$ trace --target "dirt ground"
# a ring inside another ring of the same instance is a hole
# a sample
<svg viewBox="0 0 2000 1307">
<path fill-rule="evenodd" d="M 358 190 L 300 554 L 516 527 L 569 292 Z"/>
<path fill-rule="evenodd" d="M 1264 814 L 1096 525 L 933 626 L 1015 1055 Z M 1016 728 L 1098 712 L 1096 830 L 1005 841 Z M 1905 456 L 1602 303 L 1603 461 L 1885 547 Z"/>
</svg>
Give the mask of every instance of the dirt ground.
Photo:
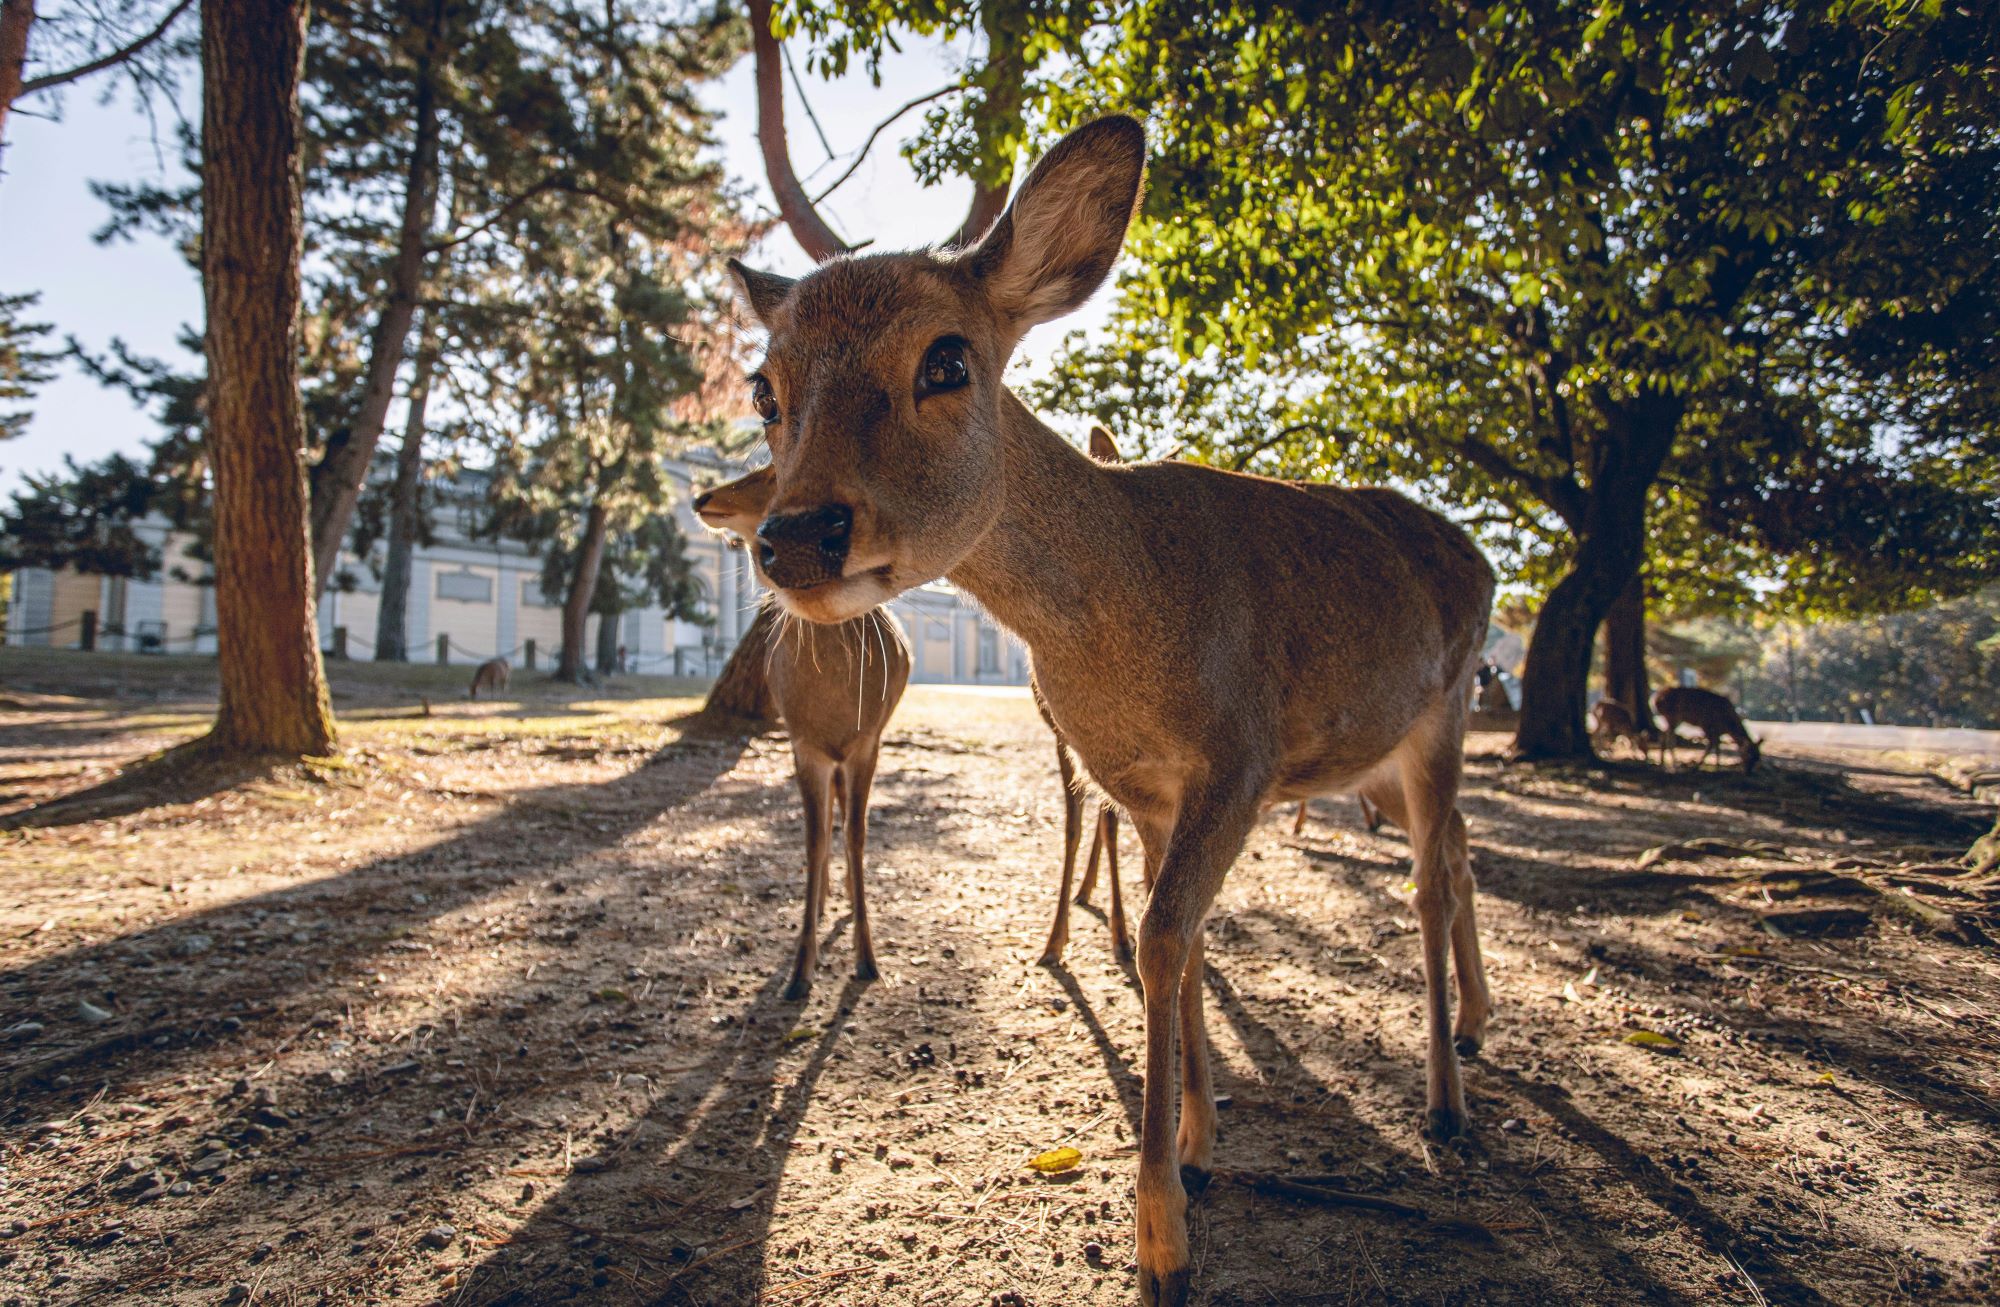
<svg viewBox="0 0 2000 1307">
<path fill-rule="evenodd" d="M 808 1001 L 780 1001 L 802 903 L 802 832 L 784 740 L 689 734 L 694 688 L 636 678 L 602 691 L 565 691 L 517 674 L 514 701 L 467 705 L 459 671 L 336 669 L 346 752 L 338 763 L 132 814 L 40 825 L 31 808 L 201 729 L 212 674 L 200 661 L 0 653 L 0 892 L 0 1303 L 1126 1304 L 1135 1301 L 1131 1211 L 1141 1029 L 1135 978 L 1111 960 L 1102 913 L 1079 909 L 1064 968 L 1037 965 L 1055 901 L 1061 811 L 1051 747 L 1026 698 L 913 688 L 892 730 L 877 783 L 869 886 L 882 979 L 856 983 L 840 896 Z M 1303 837 L 1269 813 L 1231 877 L 1207 930 L 1222 1169 L 1336 1175 L 1345 1188 L 1422 1208 L 1410 1216 L 1301 1203 L 1220 1177 L 1191 1208 L 1198 1303 L 1992 1303 L 2000 1293 L 2000 979 L 1990 886 L 1965 885 L 1943 864 L 1992 812 L 1929 774 L 1933 759 L 1778 750 L 1760 774 L 1510 770 L 1485 735 L 1472 740 L 1467 798 L 1497 1012 L 1486 1054 L 1466 1070 L 1476 1136 L 1462 1151 L 1422 1142 L 1421 984 L 1405 842 L 1367 833 L 1350 802 L 1319 802 Z M 1023 1164 L 1058 1145 L 1081 1151 L 1080 1166 L 1046 1178 Z"/>
</svg>

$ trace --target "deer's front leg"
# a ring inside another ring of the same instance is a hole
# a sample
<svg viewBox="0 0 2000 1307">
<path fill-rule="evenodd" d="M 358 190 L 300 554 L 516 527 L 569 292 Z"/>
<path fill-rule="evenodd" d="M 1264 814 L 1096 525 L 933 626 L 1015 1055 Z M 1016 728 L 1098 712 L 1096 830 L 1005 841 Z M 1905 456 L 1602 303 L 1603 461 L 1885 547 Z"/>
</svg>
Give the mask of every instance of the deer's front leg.
<svg viewBox="0 0 2000 1307">
<path fill-rule="evenodd" d="M 1190 967 L 1200 964 L 1199 932 L 1215 896 L 1257 815 L 1256 802 L 1240 795 L 1185 798 L 1160 862 L 1158 879 L 1140 925 L 1137 963 L 1144 996 L 1146 1051 L 1136 1215 L 1141 1298 L 1147 1307 L 1182 1307 L 1189 1295 L 1191 1268 L 1186 1227 L 1186 1194 L 1179 1167 L 1192 1143 L 1196 1165 L 1207 1167 L 1214 1147 L 1214 1104 L 1207 1092 L 1207 1047 L 1198 994 L 1189 1002 Z M 1177 1123 L 1174 1099 L 1174 1045 L 1177 1030 L 1189 1044 L 1183 1065 L 1190 1086 L 1182 1108 L 1187 1120 Z M 1142 821 L 1150 859 L 1159 842 Z"/>
<path fill-rule="evenodd" d="M 806 998 L 817 963 L 818 929 L 826 898 L 831 834 L 833 765 L 829 760 L 795 750 L 797 777 L 805 816 L 807 889 L 802 927 L 790 980 L 783 996 L 788 1002 Z"/>
</svg>

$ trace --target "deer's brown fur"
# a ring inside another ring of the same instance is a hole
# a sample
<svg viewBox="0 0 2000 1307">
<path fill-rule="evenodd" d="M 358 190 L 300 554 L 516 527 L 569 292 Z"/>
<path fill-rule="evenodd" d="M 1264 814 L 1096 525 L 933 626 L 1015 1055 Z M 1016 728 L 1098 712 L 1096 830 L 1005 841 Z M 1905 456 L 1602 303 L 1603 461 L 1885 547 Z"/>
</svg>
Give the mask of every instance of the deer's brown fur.
<svg viewBox="0 0 2000 1307">
<path fill-rule="evenodd" d="M 1598 702 L 1593 709 L 1593 735 L 1603 744 L 1615 743 L 1619 739 L 1629 739 L 1639 750 L 1642 757 L 1649 757 L 1651 740 L 1647 731 L 1639 725 L 1630 709 L 1623 703 L 1607 698 Z"/>
<path fill-rule="evenodd" d="M 829 894 L 828 875 L 834 802 L 840 802 L 855 944 L 855 976 L 869 980 L 878 975 L 863 887 L 868 805 L 882 734 L 907 685 L 912 661 L 902 631 L 887 611 L 873 610 L 832 627 L 791 620 L 781 620 L 771 638 L 765 674 L 792 746 L 806 824 L 807 890 L 803 924 L 786 997 L 795 1000 L 806 996 L 817 964 L 818 929 Z M 708 526 L 748 538 L 764 514 L 775 480 L 768 466 L 696 498 L 695 511 Z"/>
<path fill-rule="evenodd" d="M 1761 747 L 1751 736 L 1735 705 L 1724 695 L 1698 687 L 1670 686 L 1658 691 L 1653 698 L 1653 711 L 1662 719 L 1663 756 L 1671 768 L 1675 748 L 1679 742 L 1678 729 L 1684 722 L 1704 731 L 1706 746 L 1697 763 L 1698 770 L 1712 754 L 1720 761 L 1722 740 L 1731 739 L 1738 744 L 1743 769 L 1746 774 L 1753 772 L 1761 757 Z"/>
<path fill-rule="evenodd" d="M 510 665 L 506 659 L 496 657 L 480 664 L 476 669 L 469 688 L 469 698 L 477 701 L 483 689 L 490 696 L 495 693 L 504 693 L 508 687 L 510 675 Z"/>
<path fill-rule="evenodd" d="M 1035 695 L 1038 710 L 1056 736 L 1056 748 L 1065 804 L 1063 871 L 1055 918 L 1041 961 L 1046 965 L 1059 965 L 1069 937 L 1070 906 L 1085 803 L 1084 782 L 1037 689 Z M 1087 907 L 1097 881 L 1101 857 L 1107 869 L 1109 882 L 1109 917 L 1114 959 L 1125 964 L 1133 958 L 1117 868 L 1117 811 L 1108 801 L 1100 801 L 1085 871 L 1074 898 L 1075 904 Z M 1088 445 L 1090 456 L 1100 462 L 1115 463 L 1122 460 L 1113 436 L 1103 426 L 1091 426 Z"/>
<path fill-rule="evenodd" d="M 1137 121 L 1113 116 L 1071 133 L 1040 162 L 997 224 L 970 250 L 838 257 L 797 282 L 738 269 L 752 307 L 771 334 L 764 364 L 776 485 L 765 527 L 838 505 L 852 513 L 837 573 L 777 593 L 787 610 L 818 622 L 842 622 L 913 586 L 946 576 L 1026 641 L 1054 725 L 1097 783 L 1131 816 L 1156 875 L 1137 941 L 1146 1033 L 1137 1205 L 1139 1282 L 1146 1303 L 1185 1303 L 1191 1274 L 1181 1169 L 1212 1166 L 1216 1123 L 1203 1012 L 1203 920 L 1264 805 L 1359 789 L 1410 835 L 1426 984 L 1428 1128 L 1443 1137 L 1463 1130 L 1466 1112 L 1456 1051 L 1477 1049 L 1490 1013 L 1477 939 L 1466 831 L 1456 806 L 1472 677 L 1491 608 L 1494 574 L 1461 529 L 1391 490 L 1311 488 L 1181 463 L 1099 465 L 1039 422 L 1002 384 L 1002 369 L 1027 328 L 1076 309 L 1106 280 L 1142 188 L 1144 143 Z M 926 390 L 933 358 L 963 358 L 964 382 Z M 1446 958 L 1455 960 L 1461 1000 L 1454 1026 Z"/>
</svg>

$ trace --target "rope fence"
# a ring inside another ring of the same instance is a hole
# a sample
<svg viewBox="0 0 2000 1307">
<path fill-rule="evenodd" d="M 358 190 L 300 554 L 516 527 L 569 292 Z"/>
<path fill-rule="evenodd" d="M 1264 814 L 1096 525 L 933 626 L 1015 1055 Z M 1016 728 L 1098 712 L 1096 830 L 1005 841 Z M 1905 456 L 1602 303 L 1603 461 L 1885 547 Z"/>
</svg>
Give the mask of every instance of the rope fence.
<svg viewBox="0 0 2000 1307">
<path fill-rule="evenodd" d="M 27 648 L 26 641 L 83 630 L 91 651 L 149 654 L 213 654 L 217 628 L 204 626 L 182 635 L 167 635 L 163 623 L 144 622 L 135 630 L 116 623 L 97 624 L 87 615 L 44 626 L 0 631 L 0 644 Z M 532 671 L 536 651 L 559 655 L 559 644 L 543 651 L 536 640 L 527 640 L 497 654 L 469 648 L 447 632 L 433 641 L 402 644 L 400 661 L 412 664 L 425 660 L 424 655 L 435 654 L 439 665 L 481 664 L 498 657 L 512 664 L 526 654 Z M 727 651 L 687 646 L 656 653 L 626 653 L 614 673 L 711 676 L 728 657 Z M 346 628 L 339 627 L 324 652 L 333 657 L 347 659 Z M 382 658 L 379 644 L 372 645 L 376 661 L 398 661 Z M 585 659 L 595 670 L 595 658 Z M 52 642 L 37 647 L 59 647 Z"/>
</svg>

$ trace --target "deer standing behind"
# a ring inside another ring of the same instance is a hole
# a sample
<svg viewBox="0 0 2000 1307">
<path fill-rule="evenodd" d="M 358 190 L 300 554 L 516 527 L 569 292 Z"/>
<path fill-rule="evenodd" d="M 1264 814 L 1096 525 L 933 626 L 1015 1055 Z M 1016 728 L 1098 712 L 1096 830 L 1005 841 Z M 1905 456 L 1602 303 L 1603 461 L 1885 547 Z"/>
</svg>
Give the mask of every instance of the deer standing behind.
<svg viewBox="0 0 2000 1307">
<path fill-rule="evenodd" d="M 888 612 L 875 609 L 833 627 L 782 619 L 771 634 L 765 675 L 791 742 L 806 825 L 807 890 L 803 925 L 785 998 L 793 1001 L 806 996 L 817 964 L 818 930 L 829 894 L 828 876 L 834 802 L 840 803 L 855 943 L 855 977 L 866 980 L 878 976 L 864 892 L 864 869 L 869 797 L 884 730 L 907 686 L 912 663 L 903 633 Z M 706 525 L 749 540 L 763 514 L 775 481 L 768 467 L 698 496 L 693 507 Z"/>
<path fill-rule="evenodd" d="M 1631 710 L 1623 703 L 1608 698 L 1599 701 L 1592 710 L 1593 719 L 1592 734 L 1603 746 L 1614 743 L 1620 739 L 1628 739 L 1638 748 L 1642 758 L 1650 758 L 1650 734 L 1638 724 Z"/>
<path fill-rule="evenodd" d="M 1069 937 L 1070 896 L 1080 839 L 1085 798 L 1083 778 L 1079 775 L 1071 754 L 1036 688 L 1036 707 L 1056 737 L 1058 767 L 1064 792 L 1064 861 L 1056 915 L 1041 961 L 1045 965 L 1059 965 Z M 1101 853 L 1108 869 L 1110 902 L 1108 912 L 1114 959 L 1123 965 L 1133 959 L 1117 868 L 1117 811 L 1112 804 L 1101 799 L 1085 873 L 1074 900 L 1078 906 L 1088 906 L 1097 878 Z M 1090 457 L 1104 464 L 1122 461 L 1114 439 L 1106 428 L 1093 424 L 1089 436 Z"/>
<path fill-rule="evenodd" d="M 483 689 L 490 697 L 496 693 L 504 693 L 508 687 L 510 675 L 510 665 L 506 659 L 496 657 L 480 664 L 476 669 L 469 688 L 469 699 L 476 701 Z"/>
<path fill-rule="evenodd" d="M 1736 707 L 1726 696 L 1699 687 L 1671 686 L 1656 692 L 1652 702 L 1653 711 L 1662 719 L 1663 755 L 1671 769 L 1674 750 L 1679 742 L 1678 727 L 1685 722 L 1702 730 L 1706 738 L 1706 747 L 1697 762 L 1698 771 L 1712 754 L 1721 762 L 1721 744 L 1724 739 L 1734 740 L 1738 745 L 1743 769 L 1746 774 L 1753 772 L 1761 757 L 1761 746 L 1750 735 Z"/>
<path fill-rule="evenodd" d="M 1457 808 L 1469 698 L 1495 590 L 1493 571 L 1460 527 L 1391 490 L 1300 486 L 1183 463 L 1099 465 L 1036 419 L 1003 385 L 1003 370 L 1028 329 L 1076 310 L 1107 280 L 1143 187 L 1145 145 L 1139 122 L 1114 115 L 1073 131 L 1036 165 L 1002 217 L 969 249 L 838 256 L 797 281 L 731 264 L 753 313 L 770 337 L 750 390 L 773 454 L 776 485 L 759 532 L 758 567 L 788 612 L 819 623 L 843 623 L 911 588 L 945 577 L 1023 639 L 1032 652 L 1036 682 L 1061 738 L 1138 829 L 1154 886 L 1136 940 L 1146 1039 L 1136 1198 L 1138 1284 L 1146 1304 L 1185 1304 L 1192 1277 L 1182 1168 L 1203 1176 L 1214 1166 L 1217 1121 L 1204 1016 L 1204 919 L 1265 805 L 1360 790 L 1410 836 L 1425 987 L 1427 1129 L 1444 1139 L 1466 1128 L 1459 1055 L 1479 1050 L 1491 1010 L 1479 949 L 1466 826 Z M 1455 963 L 1460 1001 L 1454 1021 L 1449 979 Z"/>
</svg>

